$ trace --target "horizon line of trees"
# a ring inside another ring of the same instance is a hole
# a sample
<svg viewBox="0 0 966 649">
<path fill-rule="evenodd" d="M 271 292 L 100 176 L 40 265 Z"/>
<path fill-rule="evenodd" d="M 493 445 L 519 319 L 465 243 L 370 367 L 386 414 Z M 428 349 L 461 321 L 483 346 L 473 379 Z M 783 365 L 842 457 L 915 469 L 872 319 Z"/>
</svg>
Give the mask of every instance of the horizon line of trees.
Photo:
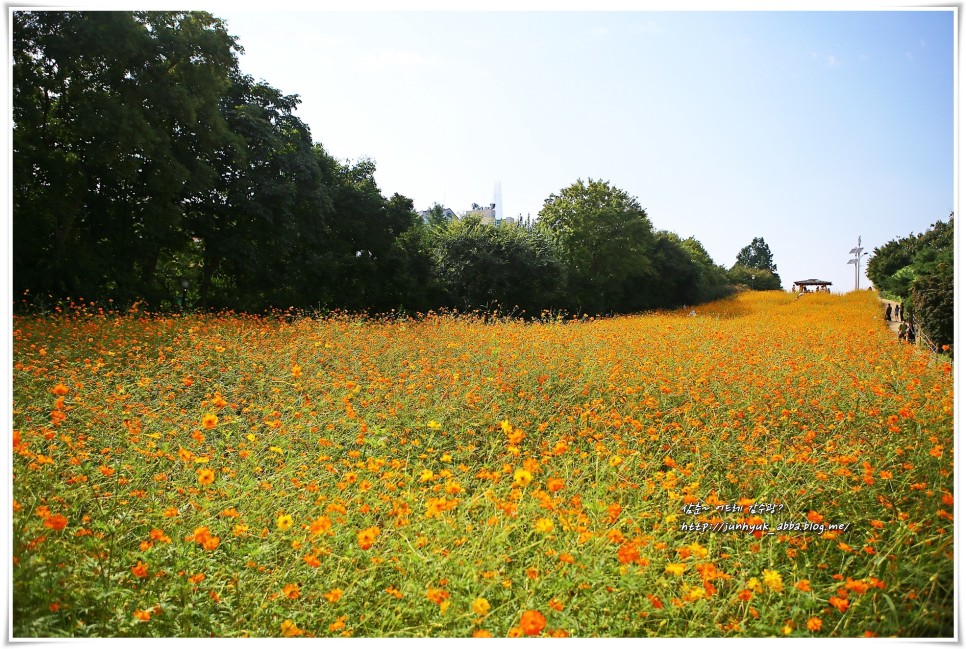
<svg viewBox="0 0 966 649">
<path fill-rule="evenodd" d="M 195 307 L 255 311 L 287 307 L 382 312 L 444 308 L 497 310 L 535 317 L 548 310 L 582 313 L 620 313 L 695 304 L 728 295 L 740 284 L 759 290 L 782 288 L 770 251 L 760 237 L 740 252 L 732 269 L 715 264 L 698 240 L 655 229 L 636 198 L 602 180 L 580 180 L 547 198 L 535 224 L 504 227 L 486 225 L 478 218 L 446 219 L 436 207 L 425 222 L 415 213 L 411 199 L 398 194 L 385 198 L 376 184 L 372 160 L 337 161 L 312 139 L 308 126 L 293 114 L 300 100 L 240 72 L 237 62 L 243 49 L 221 20 L 206 12 L 95 11 L 14 11 L 13 48 L 13 287 L 17 308 L 29 308 L 45 298 L 79 297 L 117 306 L 141 302 L 154 309 Z"/>
</svg>

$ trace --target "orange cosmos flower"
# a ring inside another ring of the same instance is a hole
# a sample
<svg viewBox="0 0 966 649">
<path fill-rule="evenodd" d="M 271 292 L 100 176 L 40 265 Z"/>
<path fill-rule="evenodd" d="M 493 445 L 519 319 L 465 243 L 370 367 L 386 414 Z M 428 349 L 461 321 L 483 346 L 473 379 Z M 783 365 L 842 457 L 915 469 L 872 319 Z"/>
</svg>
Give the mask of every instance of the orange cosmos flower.
<svg viewBox="0 0 966 649">
<path fill-rule="evenodd" d="M 360 531 L 357 534 L 357 541 L 360 548 L 364 550 L 370 549 L 374 543 L 376 538 L 380 533 L 379 528 L 374 526 Z"/>
<path fill-rule="evenodd" d="M 822 620 L 816 617 L 812 617 L 807 621 L 806 625 L 808 629 L 813 632 L 819 632 L 822 628 Z"/>
<path fill-rule="evenodd" d="M 475 638 L 492 638 L 494 634 L 484 629 L 478 629 L 473 632 L 472 637 Z"/>
<path fill-rule="evenodd" d="M 640 554 L 635 545 L 631 543 L 626 543 L 619 548 L 617 553 L 619 562 L 624 564 L 636 561 L 640 558 Z"/>
<path fill-rule="evenodd" d="M 345 628 L 346 624 L 345 624 L 348 619 L 348 615 L 343 615 L 338 618 L 335 622 L 329 625 L 329 630 L 333 632 L 341 630 Z"/>
<path fill-rule="evenodd" d="M 304 562 L 311 567 L 318 568 L 321 564 L 320 560 L 316 556 L 312 555 L 306 555 L 303 559 Z"/>
<path fill-rule="evenodd" d="M 854 580 L 850 577 L 846 578 L 845 588 L 861 595 L 868 591 L 870 585 L 864 581 Z"/>
<path fill-rule="evenodd" d="M 546 626 L 546 619 L 544 615 L 538 611 L 534 610 L 526 610 L 521 616 L 519 626 L 527 636 L 535 636 L 540 634 Z"/>
<path fill-rule="evenodd" d="M 212 414 L 207 414 L 202 419 L 202 424 L 204 428 L 209 429 L 213 429 L 217 425 L 219 420 L 217 415 Z"/>
<path fill-rule="evenodd" d="M 296 599 L 300 597 L 300 590 L 298 584 L 288 584 L 283 587 L 283 594 L 289 599 Z"/>
<path fill-rule="evenodd" d="M 147 564 L 142 563 L 139 559 L 136 565 L 132 567 L 131 571 L 134 576 L 139 578 L 143 578 L 147 577 Z"/>
<path fill-rule="evenodd" d="M 68 519 L 60 514 L 55 514 L 46 517 L 43 523 L 44 527 L 57 531 L 63 530 L 68 524 Z"/>
<path fill-rule="evenodd" d="M 848 608 L 850 604 L 849 600 L 847 598 L 832 596 L 829 600 L 830 604 L 842 613 L 844 613 Z"/>
<path fill-rule="evenodd" d="M 215 474 L 212 470 L 203 468 L 197 470 L 198 482 L 203 485 L 209 485 L 213 483 L 215 478 Z"/>
<path fill-rule="evenodd" d="M 624 543 L 625 538 L 621 531 L 617 529 L 611 529 L 607 532 L 606 536 L 609 542 L 615 544 Z"/>
<path fill-rule="evenodd" d="M 329 531 L 332 526 L 332 520 L 327 516 L 322 516 L 315 519 L 309 527 L 311 534 L 315 535 Z"/>
<path fill-rule="evenodd" d="M 336 588 L 331 590 L 323 595 L 324 598 L 331 603 L 337 602 L 342 596 L 344 592 L 341 588 Z"/>
<path fill-rule="evenodd" d="M 426 593 L 427 599 L 442 607 L 445 601 L 449 599 L 450 595 L 445 589 L 429 588 Z"/>
<path fill-rule="evenodd" d="M 133 615 L 141 622 L 146 622 L 150 620 L 151 614 L 149 611 L 141 610 L 139 609 L 134 611 Z"/>
<path fill-rule="evenodd" d="M 203 526 L 195 529 L 194 534 L 186 538 L 186 539 L 200 544 L 207 550 L 211 551 L 217 548 L 220 542 L 220 537 L 212 536 L 207 526 Z"/>
<path fill-rule="evenodd" d="M 54 386 L 51 390 L 52 393 L 57 396 L 63 396 L 69 394 L 69 388 L 62 383 L 58 383 L 58 384 Z"/>
</svg>

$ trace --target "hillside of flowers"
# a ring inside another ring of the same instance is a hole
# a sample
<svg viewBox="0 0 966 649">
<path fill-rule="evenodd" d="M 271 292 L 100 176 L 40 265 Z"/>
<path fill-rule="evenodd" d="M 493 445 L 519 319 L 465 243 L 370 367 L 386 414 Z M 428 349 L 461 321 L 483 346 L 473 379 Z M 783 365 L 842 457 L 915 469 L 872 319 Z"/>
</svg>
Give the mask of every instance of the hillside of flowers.
<svg viewBox="0 0 966 649">
<path fill-rule="evenodd" d="M 388 318 L 219 315 L 109 314 L 83 302 L 50 314 L 13 317 L 12 593 L 13 637 L 217 636 L 384 637 L 458 636 L 653 637 L 951 637 L 953 628 L 953 376 L 950 362 L 898 341 L 886 328 L 873 293 L 805 294 L 747 292 L 693 309 L 600 319 L 520 321 L 446 314 Z"/>
</svg>

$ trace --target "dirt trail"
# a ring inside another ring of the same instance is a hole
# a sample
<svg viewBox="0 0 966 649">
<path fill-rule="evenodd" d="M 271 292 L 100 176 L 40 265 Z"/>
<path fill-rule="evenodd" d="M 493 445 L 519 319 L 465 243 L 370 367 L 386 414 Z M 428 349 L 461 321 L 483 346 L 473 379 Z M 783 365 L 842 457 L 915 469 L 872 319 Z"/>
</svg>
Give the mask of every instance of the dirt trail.
<svg viewBox="0 0 966 649">
<path fill-rule="evenodd" d="M 898 318 L 897 311 L 899 303 L 892 301 L 880 298 L 881 306 L 881 311 L 884 319 L 886 307 L 891 304 L 893 310 L 892 321 L 886 320 L 885 322 L 891 331 L 898 336 L 900 322 Z"/>
</svg>

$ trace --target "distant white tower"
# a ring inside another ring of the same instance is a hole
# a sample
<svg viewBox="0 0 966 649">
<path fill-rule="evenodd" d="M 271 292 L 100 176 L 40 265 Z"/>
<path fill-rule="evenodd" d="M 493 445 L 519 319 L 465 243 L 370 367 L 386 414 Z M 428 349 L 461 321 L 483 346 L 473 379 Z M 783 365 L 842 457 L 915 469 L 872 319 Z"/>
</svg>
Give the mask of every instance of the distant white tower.
<svg viewBox="0 0 966 649">
<path fill-rule="evenodd" d="M 501 181 L 497 180 L 495 184 L 494 193 L 495 214 L 496 221 L 502 221 L 504 215 L 503 211 L 502 194 Z"/>
</svg>

